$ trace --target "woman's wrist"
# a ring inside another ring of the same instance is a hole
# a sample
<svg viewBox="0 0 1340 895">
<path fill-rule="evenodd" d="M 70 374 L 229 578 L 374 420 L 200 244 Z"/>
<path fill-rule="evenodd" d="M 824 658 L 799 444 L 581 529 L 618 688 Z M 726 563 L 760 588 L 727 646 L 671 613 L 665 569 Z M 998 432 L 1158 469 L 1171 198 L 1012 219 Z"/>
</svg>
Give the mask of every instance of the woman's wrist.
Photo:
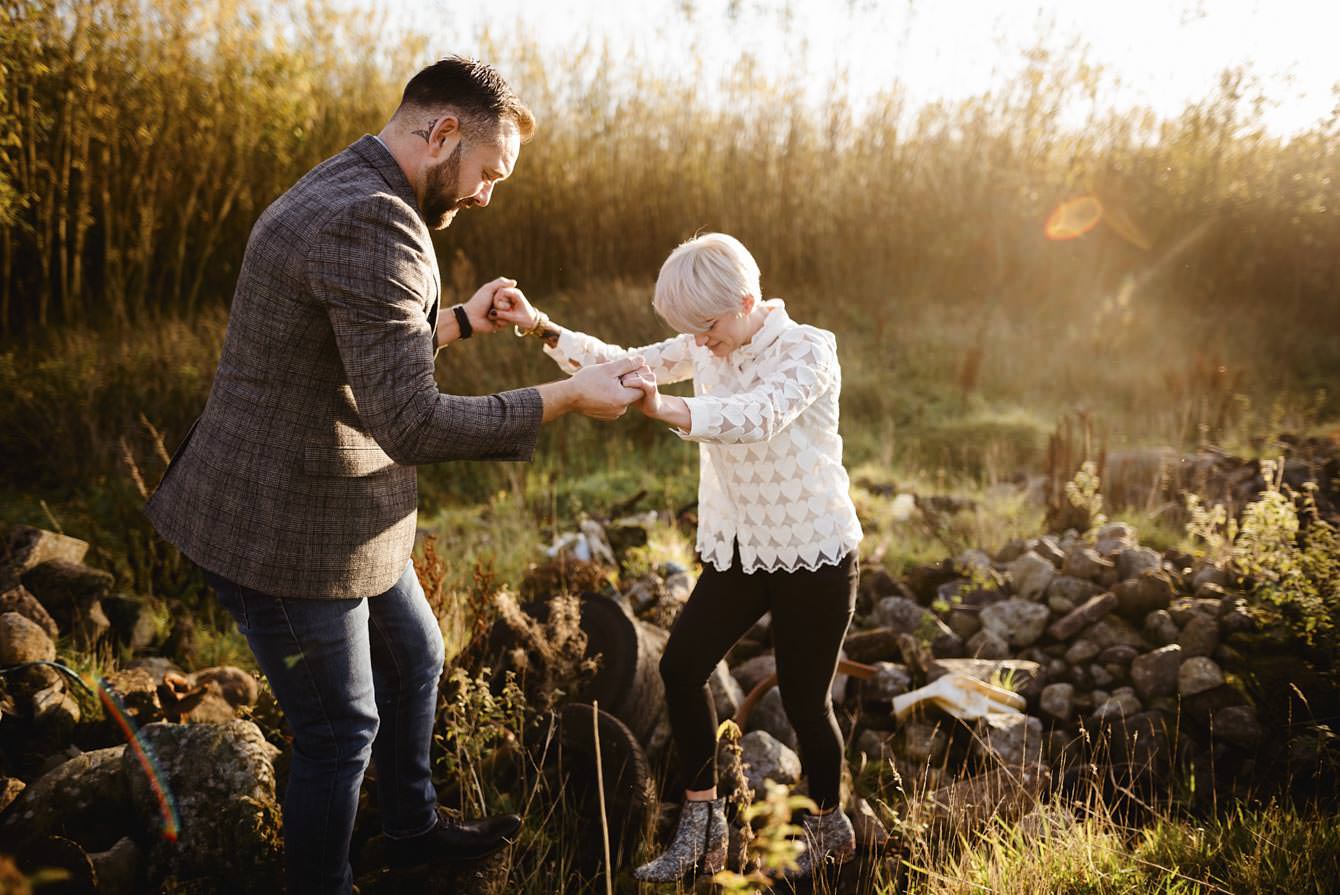
<svg viewBox="0 0 1340 895">
<path fill-rule="evenodd" d="M 692 423 L 691 414 L 687 403 L 683 398 L 672 395 L 661 395 L 658 408 L 652 418 L 684 431 L 690 431 Z"/>
</svg>

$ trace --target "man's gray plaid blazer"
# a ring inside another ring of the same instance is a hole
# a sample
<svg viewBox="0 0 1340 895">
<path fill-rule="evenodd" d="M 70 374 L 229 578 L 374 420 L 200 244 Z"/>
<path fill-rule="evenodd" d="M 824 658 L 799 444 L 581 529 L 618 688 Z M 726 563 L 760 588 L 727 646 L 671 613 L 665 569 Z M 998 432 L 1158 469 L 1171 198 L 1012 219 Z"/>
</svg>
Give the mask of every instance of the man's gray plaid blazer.
<svg viewBox="0 0 1340 895">
<path fill-rule="evenodd" d="M 458 459 L 525 460 L 533 454 L 543 403 L 535 388 L 477 397 L 440 394 L 434 379 L 434 328 L 440 285 L 434 250 L 411 187 L 394 158 L 375 137 L 367 136 L 312 170 L 263 213 L 252 230 L 237 284 L 220 362 L 204 412 L 186 437 L 146 508 L 159 532 L 199 566 L 242 585 L 277 597 L 362 598 L 385 592 L 401 577 L 410 556 L 416 531 L 416 464 Z"/>
</svg>

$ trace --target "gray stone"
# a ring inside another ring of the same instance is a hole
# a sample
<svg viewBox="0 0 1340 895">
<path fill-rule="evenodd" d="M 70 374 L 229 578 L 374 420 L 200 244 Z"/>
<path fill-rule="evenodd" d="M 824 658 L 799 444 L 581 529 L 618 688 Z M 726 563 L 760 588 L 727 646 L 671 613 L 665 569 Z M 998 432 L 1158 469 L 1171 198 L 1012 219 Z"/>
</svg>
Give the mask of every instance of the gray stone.
<svg viewBox="0 0 1340 895">
<path fill-rule="evenodd" d="M 1028 539 L 1016 538 L 1008 541 L 996 552 L 995 561 L 1006 565 L 1033 548 L 1037 544 L 1037 539 Z"/>
<path fill-rule="evenodd" d="M 1162 557 L 1158 552 L 1146 547 L 1134 547 L 1121 550 L 1115 558 L 1119 579 L 1130 579 L 1148 571 L 1155 572 L 1162 570 Z"/>
<path fill-rule="evenodd" d="M 1008 659 L 1011 655 L 1011 651 L 1007 642 L 998 634 L 990 630 L 983 629 L 969 639 L 966 645 L 967 652 L 972 658 L 983 659 Z"/>
<path fill-rule="evenodd" d="M 786 785 L 794 785 L 799 781 L 802 771 L 799 758 L 795 752 L 766 731 L 758 730 L 745 734 L 741 741 L 742 757 L 746 779 L 756 800 L 765 794 L 764 780 L 769 780 Z"/>
<path fill-rule="evenodd" d="M 152 674 L 144 668 L 114 670 L 107 673 L 103 679 L 110 690 L 115 693 L 127 713 L 137 726 L 163 720 L 164 716 L 157 689 L 157 682 Z"/>
<path fill-rule="evenodd" d="M 51 559 L 37 565 L 25 572 L 22 579 L 24 585 L 48 611 L 61 629 L 69 633 L 82 646 L 91 646 L 111 626 L 100 604 L 101 598 L 107 595 L 114 582 L 113 576 L 106 572 L 61 559 Z"/>
<path fill-rule="evenodd" d="M 77 564 L 82 562 L 91 546 L 87 542 L 61 534 L 16 524 L 7 533 L 4 546 L 0 553 L 0 562 L 11 575 L 19 575 L 48 560 L 58 559 Z"/>
<path fill-rule="evenodd" d="M 874 676 L 862 684 L 863 698 L 869 701 L 880 702 L 891 702 L 895 697 L 908 692 L 911 687 L 911 675 L 905 666 L 897 663 L 880 661 L 872 665 L 876 670 Z"/>
<path fill-rule="evenodd" d="M 1083 629 L 1105 617 L 1117 606 L 1117 597 L 1111 593 L 1101 593 L 1086 600 L 1083 604 L 1053 623 L 1048 630 L 1048 634 L 1055 640 L 1067 640 L 1073 637 Z"/>
<path fill-rule="evenodd" d="M 1225 602 L 1225 607 L 1219 619 L 1221 634 L 1226 637 L 1236 634 L 1254 631 L 1257 626 L 1256 621 L 1245 601 L 1240 598 L 1232 598 Z"/>
<path fill-rule="evenodd" d="M 779 687 L 774 686 L 768 689 L 753 707 L 746 722 L 746 731 L 766 731 L 775 739 L 792 749 L 799 748 L 795 732 L 787 717 Z"/>
<path fill-rule="evenodd" d="M 1061 568 L 1065 560 L 1065 551 L 1052 535 L 1042 535 L 1036 542 L 1032 549 L 1040 556 L 1052 563 L 1053 567 L 1057 569 Z"/>
<path fill-rule="evenodd" d="M 886 732 L 867 729 L 862 731 L 856 740 L 856 748 L 858 752 L 866 756 L 871 762 L 882 762 L 888 760 L 892 752 L 892 735 Z"/>
<path fill-rule="evenodd" d="M 1193 590 L 1199 590 L 1202 585 L 1212 583 L 1224 588 L 1230 587 L 1232 583 L 1231 574 L 1226 570 L 1211 564 L 1205 564 L 1196 570 L 1192 577 L 1191 583 Z"/>
<path fill-rule="evenodd" d="M 175 841 L 161 834 L 164 822 L 157 793 L 146 777 L 134 752 L 121 754 L 122 773 L 129 784 L 130 799 L 143 825 L 160 833 L 145 838 L 150 843 L 147 858 L 149 879 L 225 878 L 236 891 L 269 891 L 280 871 L 280 809 L 275 797 L 274 759 L 279 752 L 251 721 L 235 720 L 225 724 L 151 724 L 141 728 L 141 738 L 157 757 L 157 767 L 175 800 L 181 826 Z"/>
<path fill-rule="evenodd" d="M 941 620 L 932 616 L 929 628 L 931 635 L 930 642 L 932 655 L 938 658 L 949 658 L 962 656 L 964 647 L 963 641 Z"/>
<path fill-rule="evenodd" d="M 730 671 L 742 689 L 747 695 L 760 683 L 776 672 L 776 663 L 775 656 L 770 653 L 752 658 L 733 667 Z"/>
<path fill-rule="evenodd" d="M 1116 644 L 1102 650 L 1095 661 L 1107 665 L 1113 665 L 1128 666 L 1140 652 L 1136 648 L 1127 644 Z"/>
<path fill-rule="evenodd" d="M 1180 629 L 1167 610 L 1158 610 L 1147 614 L 1144 624 L 1144 633 L 1150 642 L 1156 645 L 1165 646 L 1176 642 L 1180 634 Z"/>
<path fill-rule="evenodd" d="M 1048 590 L 1048 597 L 1061 597 L 1076 605 L 1102 592 L 1101 588 L 1089 580 L 1068 575 L 1059 575 L 1052 580 Z"/>
<path fill-rule="evenodd" d="M 1051 562 L 1031 550 L 1008 565 L 1008 572 L 1016 595 L 1022 599 L 1036 601 L 1042 599 L 1050 583 L 1056 574 L 1056 569 Z"/>
<path fill-rule="evenodd" d="M 16 612 L 37 624 L 54 640 L 59 636 L 59 627 L 49 613 L 29 591 L 21 585 L 17 585 L 0 596 L 0 613 Z"/>
<path fill-rule="evenodd" d="M 1148 700 L 1155 697 L 1171 695 L 1177 692 L 1178 673 L 1184 657 L 1180 646 L 1173 644 L 1136 657 L 1132 662 L 1130 675 L 1136 691 L 1142 699 Z"/>
<path fill-rule="evenodd" d="M 1216 618 L 1200 613 L 1195 613 L 1182 629 L 1177 640 L 1186 656 L 1209 656 L 1214 653 L 1220 642 L 1220 626 Z"/>
<path fill-rule="evenodd" d="M 978 612 L 956 609 L 949 613 L 945 622 L 952 632 L 961 639 L 966 641 L 981 629 L 981 623 Z"/>
<path fill-rule="evenodd" d="M 1022 599 L 1009 599 L 984 608 L 981 613 L 982 628 L 997 634 L 1012 647 L 1019 648 L 1031 645 L 1042 636 L 1051 613 L 1045 605 Z"/>
<path fill-rule="evenodd" d="M 1212 731 L 1215 738 L 1243 749 L 1254 749 L 1264 737 L 1264 732 L 1254 708 L 1248 705 L 1236 705 L 1222 708 L 1212 714 Z"/>
<path fill-rule="evenodd" d="M 1087 671 L 1090 679 L 1096 687 L 1105 688 L 1112 687 L 1117 681 L 1117 677 L 1110 672 L 1104 665 L 1098 664 L 1088 666 Z"/>
<path fill-rule="evenodd" d="M 1139 632 L 1124 619 L 1114 614 L 1109 614 L 1084 630 L 1081 636 L 1092 641 L 1102 649 L 1121 644 L 1133 646 L 1140 650 L 1148 649 L 1148 645 Z"/>
<path fill-rule="evenodd" d="M 953 568 L 966 577 L 972 577 L 974 573 L 981 574 L 989 574 L 993 569 L 992 561 L 989 555 L 983 550 L 974 548 L 963 551 L 953 559 Z"/>
<path fill-rule="evenodd" d="M 1074 665 L 1085 663 L 1097 656 L 1101 651 L 1097 644 L 1085 639 L 1080 639 L 1075 641 L 1066 652 L 1064 658 L 1067 663 Z"/>
<path fill-rule="evenodd" d="M 1143 571 L 1134 577 L 1120 582 L 1114 586 L 1113 591 L 1118 601 L 1118 611 L 1128 619 L 1142 621 L 1149 613 L 1169 607 L 1173 596 L 1173 587 L 1170 578 L 1163 571 Z"/>
<path fill-rule="evenodd" d="M 718 718 L 729 718 L 734 716 L 744 702 L 745 694 L 737 681 L 730 673 L 724 661 L 718 664 L 709 678 L 708 683 Z M 234 706 L 254 704 L 257 697 L 248 693 L 251 702 L 235 701 L 230 694 L 238 692 L 238 685 L 246 686 L 242 678 L 230 677 L 223 693 Z M 256 684 L 255 679 L 240 670 L 241 669 L 215 669 L 210 671 L 221 671 L 226 670 L 244 675 L 250 680 L 254 690 Z M 196 674 L 196 680 L 200 681 L 204 672 Z"/>
<path fill-rule="evenodd" d="M 1069 721 L 1074 716 L 1074 701 L 1075 689 L 1073 685 L 1068 683 L 1052 683 L 1043 688 L 1040 700 L 1040 708 L 1043 713 L 1052 719 L 1063 722 Z"/>
<path fill-rule="evenodd" d="M 874 617 L 877 625 L 891 628 L 900 633 L 921 634 L 925 628 L 929 627 L 934 617 L 928 610 L 911 600 L 898 596 L 882 598 L 874 607 Z"/>
<path fill-rule="evenodd" d="M 15 611 L 0 613 L 0 665 L 8 666 L 37 661 L 53 661 L 56 657 L 55 646 L 50 636 L 39 624 Z"/>
<path fill-rule="evenodd" d="M 1105 557 L 1111 557 L 1123 550 L 1138 547 L 1138 536 L 1135 528 L 1128 523 L 1120 522 L 1110 522 L 1101 527 L 1096 534 L 1094 549 L 1101 555 Z"/>
<path fill-rule="evenodd" d="M 1046 605 L 1058 618 L 1064 616 L 1072 611 L 1076 608 L 1076 604 L 1069 599 L 1058 596 L 1049 596 L 1046 601 Z"/>
<path fill-rule="evenodd" d="M 912 719 L 900 725 L 897 734 L 897 750 L 904 758 L 915 765 L 936 765 L 944 758 L 948 745 L 948 734 L 941 723 L 917 719 Z"/>
<path fill-rule="evenodd" d="M 1112 561 L 1105 559 L 1091 548 L 1081 547 L 1068 553 L 1062 572 L 1066 576 L 1100 584 L 1115 574 L 1115 565 Z"/>
<path fill-rule="evenodd" d="M 1036 764 L 1042 760 L 1042 752 L 1045 741 L 1042 722 L 1038 718 L 1020 714 L 993 713 L 978 721 L 977 734 L 973 741 L 972 751 L 980 757 L 995 759 L 1008 767 L 1017 767 L 1023 764 Z"/>
<path fill-rule="evenodd" d="M 1185 659 L 1179 668 L 1178 677 L 1178 692 L 1185 697 L 1210 690 L 1223 684 L 1224 678 L 1222 670 L 1212 659 L 1202 656 L 1192 656 Z"/>
<path fill-rule="evenodd" d="M 1127 692 L 1113 692 L 1106 700 L 1097 706 L 1092 716 L 1095 721 L 1109 721 L 1122 718 L 1129 718 L 1141 712 L 1143 708 L 1141 701 L 1135 694 Z"/>
<path fill-rule="evenodd" d="M 116 640 L 134 652 L 147 650 L 158 636 L 158 628 L 153 609 L 147 600 L 140 597 L 123 594 L 113 594 L 101 599 L 100 603 L 111 625 L 111 631 Z"/>
</svg>

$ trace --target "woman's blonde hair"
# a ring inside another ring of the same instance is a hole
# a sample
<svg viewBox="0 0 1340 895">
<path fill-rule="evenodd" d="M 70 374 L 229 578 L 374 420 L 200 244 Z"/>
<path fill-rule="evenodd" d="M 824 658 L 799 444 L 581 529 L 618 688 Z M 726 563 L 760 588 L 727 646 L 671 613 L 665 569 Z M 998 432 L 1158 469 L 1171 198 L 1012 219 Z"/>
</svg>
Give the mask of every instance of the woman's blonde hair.
<svg viewBox="0 0 1340 895">
<path fill-rule="evenodd" d="M 734 237 L 719 233 L 705 233 L 684 242 L 673 250 L 661 267 L 656 285 L 653 306 L 660 316 L 676 331 L 684 333 L 702 333 L 711 327 L 711 318 L 739 310 L 742 299 L 748 295 L 761 300 L 760 271 L 756 261 L 746 248 Z"/>
</svg>

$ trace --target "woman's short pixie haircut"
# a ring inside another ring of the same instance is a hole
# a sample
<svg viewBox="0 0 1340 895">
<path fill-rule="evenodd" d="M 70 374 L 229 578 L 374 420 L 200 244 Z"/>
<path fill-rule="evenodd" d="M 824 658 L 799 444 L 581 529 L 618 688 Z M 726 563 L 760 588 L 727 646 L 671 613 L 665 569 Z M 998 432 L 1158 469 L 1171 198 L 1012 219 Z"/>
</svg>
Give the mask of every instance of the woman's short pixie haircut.
<svg viewBox="0 0 1340 895">
<path fill-rule="evenodd" d="M 661 267 L 656 285 L 653 306 L 662 318 L 675 330 L 682 333 L 701 333 L 710 329 L 712 318 L 740 310 L 741 300 L 749 294 L 757 300 L 761 299 L 760 269 L 749 251 L 734 237 L 719 233 L 706 233 L 684 242 L 673 250 Z"/>
</svg>

